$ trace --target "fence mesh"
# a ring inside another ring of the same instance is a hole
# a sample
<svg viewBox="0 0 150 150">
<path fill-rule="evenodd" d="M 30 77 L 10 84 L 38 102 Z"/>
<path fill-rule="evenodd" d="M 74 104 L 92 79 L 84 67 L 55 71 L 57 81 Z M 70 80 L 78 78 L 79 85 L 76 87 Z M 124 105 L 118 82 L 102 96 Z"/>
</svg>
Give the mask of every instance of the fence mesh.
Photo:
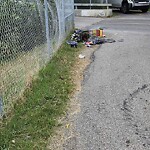
<svg viewBox="0 0 150 150">
<path fill-rule="evenodd" d="M 12 106 L 14 101 L 21 96 L 23 92 L 27 85 L 31 83 L 32 80 L 37 73 L 50 59 L 53 53 L 60 45 L 70 30 L 72 30 L 74 26 L 74 0 L 11 0 L 0 0 L 0 113 L 4 112 L 8 112 Z"/>
</svg>

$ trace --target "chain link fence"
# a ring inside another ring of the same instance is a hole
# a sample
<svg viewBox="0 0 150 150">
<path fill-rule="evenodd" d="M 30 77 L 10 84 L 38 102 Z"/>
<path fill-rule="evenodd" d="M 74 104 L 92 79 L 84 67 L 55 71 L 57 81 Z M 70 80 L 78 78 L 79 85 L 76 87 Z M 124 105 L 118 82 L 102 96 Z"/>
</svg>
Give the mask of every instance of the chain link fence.
<svg viewBox="0 0 150 150">
<path fill-rule="evenodd" d="M 74 25 L 74 0 L 0 0 L 0 113 L 9 112 L 15 100 L 22 96 L 24 90 L 31 82 L 38 72 L 50 59 L 55 50 L 58 48 L 68 33 L 73 29 Z"/>
</svg>

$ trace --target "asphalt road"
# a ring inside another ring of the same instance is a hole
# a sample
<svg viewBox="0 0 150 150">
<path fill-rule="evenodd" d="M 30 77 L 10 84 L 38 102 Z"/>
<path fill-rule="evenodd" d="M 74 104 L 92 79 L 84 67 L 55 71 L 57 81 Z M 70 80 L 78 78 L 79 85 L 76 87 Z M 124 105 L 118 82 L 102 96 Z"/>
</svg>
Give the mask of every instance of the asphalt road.
<svg viewBox="0 0 150 150">
<path fill-rule="evenodd" d="M 78 97 L 80 101 L 81 110 L 75 118 L 73 122 L 75 126 L 76 136 L 70 140 L 64 148 L 66 150 L 150 150 L 150 13 L 143 14 L 139 13 L 132 13 L 127 15 L 121 14 L 117 14 L 114 18 L 102 19 L 98 24 L 95 20 L 96 25 L 88 26 L 86 21 L 85 27 L 86 26 L 91 29 L 94 28 L 103 27 L 106 35 L 116 40 L 116 43 L 108 43 L 101 45 L 99 49 L 94 54 L 93 61 L 85 72 L 82 90 Z M 84 21 L 79 23 L 85 23 L 84 19 L 78 18 L 76 21 L 80 19 Z"/>
</svg>

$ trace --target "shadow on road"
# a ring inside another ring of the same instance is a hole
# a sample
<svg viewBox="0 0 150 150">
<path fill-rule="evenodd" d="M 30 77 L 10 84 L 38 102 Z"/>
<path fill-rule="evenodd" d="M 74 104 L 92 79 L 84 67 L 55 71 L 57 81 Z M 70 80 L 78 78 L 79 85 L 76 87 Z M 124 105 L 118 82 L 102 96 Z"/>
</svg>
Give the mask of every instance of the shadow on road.
<svg viewBox="0 0 150 150">
<path fill-rule="evenodd" d="M 118 9 L 113 9 L 113 14 L 114 16 L 121 15 L 130 15 L 130 14 L 134 15 L 141 14 L 146 14 L 144 13 L 143 13 L 139 10 L 130 10 L 128 14 L 124 14 Z"/>
</svg>

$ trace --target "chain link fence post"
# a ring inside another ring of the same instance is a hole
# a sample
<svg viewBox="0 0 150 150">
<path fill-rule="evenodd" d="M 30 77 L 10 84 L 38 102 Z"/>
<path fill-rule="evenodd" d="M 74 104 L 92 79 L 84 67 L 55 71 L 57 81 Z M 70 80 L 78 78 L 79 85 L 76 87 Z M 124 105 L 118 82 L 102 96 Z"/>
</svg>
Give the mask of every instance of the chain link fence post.
<svg viewBox="0 0 150 150">
<path fill-rule="evenodd" d="M 50 42 L 50 37 L 49 24 L 48 11 L 48 4 L 47 0 L 44 0 L 45 14 L 45 25 L 46 33 L 47 45 L 47 49 L 49 57 L 50 57 L 50 53 L 51 55 L 50 50 L 51 49 Z"/>
</svg>

